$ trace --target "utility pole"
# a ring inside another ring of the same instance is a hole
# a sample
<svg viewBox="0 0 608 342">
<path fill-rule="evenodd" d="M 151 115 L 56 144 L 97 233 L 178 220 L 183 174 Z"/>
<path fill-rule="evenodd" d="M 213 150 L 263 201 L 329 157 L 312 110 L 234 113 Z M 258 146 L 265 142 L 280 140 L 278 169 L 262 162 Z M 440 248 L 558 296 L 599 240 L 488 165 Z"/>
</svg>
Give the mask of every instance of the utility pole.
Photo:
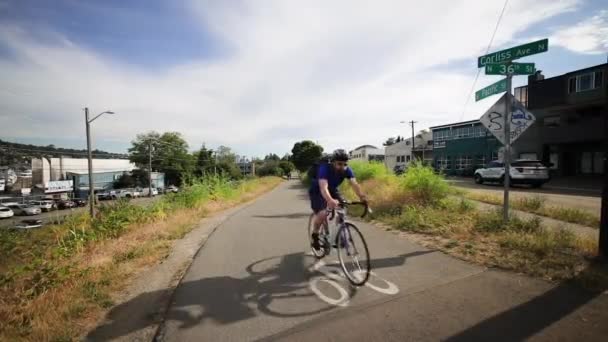
<svg viewBox="0 0 608 342">
<path fill-rule="evenodd" d="M 89 206 L 90 216 L 92 220 L 95 214 L 95 199 L 93 181 L 93 170 L 92 159 L 91 142 L 90 127 L 89 112 L 88 107 L 83 108 L 85 112 L 86 130 L 87 143 L 88 157 L 88 167 L 89 189 Z"/>
<path fill-rule="evenodd" d="M 149 184 L 149 197 L 152 197 L 153 193 L 152 195 L 152 143 L 150 140 L 148 145 L 149 155 L 148 168 L 149 178 L 148 176 Z"/>
<path fill-rule="evenodd" d="M 415 136 L 414 132 L 415 132 L 414 124 L 418 122 L 412 120 L 412 121 L 409 122 L 411 126 L 412 132 L 412 140 L 411 157 L 411 162 L 415 161 L 414 160 L 414 152 L 415 140 Z"/>
<path fill-rule="evenodd" d="M 605 100 L 605 112 L 603 116 L 604 118 L 604 166 L 603 170 L 604 174 L 604 181 L 601 204 L 601 214 L 599 238 L 599 256 L 605 260 L 608 260 L 608 100 Z M 606 94 L 608 97 L 608 86 L 605 85 L 606 90 Z"/>
<path fill-rule="evenodd" d="M 511 110 L 511 100 L 512 73 L 508 73 L 506 77 L 506 89 L 507 91 L 505 101 L 504 132 L 505 140 L 504 163 L 505 168 L 504 175 L 503 221 L 506 225 L 509 219 L 509 198 L 510 176 L 510 164 L 511 142 L 510 130 Z M 507 63 L 507 68 L 511 64 Z"/>
</svg>

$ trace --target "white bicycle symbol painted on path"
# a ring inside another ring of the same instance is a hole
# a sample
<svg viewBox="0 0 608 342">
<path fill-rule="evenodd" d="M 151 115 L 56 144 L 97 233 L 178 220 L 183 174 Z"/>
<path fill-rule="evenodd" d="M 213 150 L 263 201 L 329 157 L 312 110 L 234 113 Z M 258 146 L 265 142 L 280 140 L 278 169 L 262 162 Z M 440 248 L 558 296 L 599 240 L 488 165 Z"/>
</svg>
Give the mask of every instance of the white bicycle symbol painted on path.
<svg viewBox="0 0 608 342">
<path fill-rule="evenodd" d="M 312 272 L 319 272 L 323 276 L 315 276 L 310 279 L 309 286 L 312 292 L 316 294 L 323 301 L 331 305 L 344 307 L 348 306 L 351 298 L 349 292 L 339 283 L 347 280 L 339 264 L 331 265 L 326 264 L 323 260 L 319 260 L 308 269 Z M 379 276 L 372 271 L 369 279 L 364 286 L 382 294 L 389 295 L 394 295 L 399 292 L 399 288 L 393 283 Z M 320 290 L 318 285 L 321 281 L 333 287 L 339 294 L 339 298 L 332 298 L 326 295 Z M 384 286 L 374 285 L 379 282 L 384 284 Z"/>
</svg>

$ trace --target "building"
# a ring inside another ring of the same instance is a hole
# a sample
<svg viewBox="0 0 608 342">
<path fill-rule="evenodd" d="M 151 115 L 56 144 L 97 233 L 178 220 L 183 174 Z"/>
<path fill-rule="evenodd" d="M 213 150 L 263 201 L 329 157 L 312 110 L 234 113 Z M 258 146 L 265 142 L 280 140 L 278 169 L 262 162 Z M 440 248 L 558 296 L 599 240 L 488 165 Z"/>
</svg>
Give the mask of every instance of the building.
<svg viewBox="0 0 608 342">
<path fill-rule="evenodd" d="M 372 145 L 362 145 L 349 152 L 350 158 L 351 160 L 372 161 L 380 161 L 380 162 L 384 161 L 384 150 L 378 148 Z"/>
<path fill-rule="evenodd" d="M 405 167 L 411 160 L 422 160 L 431 165 L 433 161 L 433 150 L 432 133 L 428 131 L 422 131 L 417 135 L 415 137 L 414 142 L 415 144 L 412 150 L 412 139 L 410 138 L 385 147 L 385 165 L 390 170 L 395 170 L 396 166 Z"/>
<path fill-rule="evenodd" d="M 50 181 L 58 181 L 68 179 L 67 175 L 69 172 L 76 173 L 88 172 L 88 159 L 84 158 L 78 158 L 62 157 L 58 158 L 32 158 L 32 183 L 41 187 Z M 93 169 L 94 172 L 129 172 L 137 168 L 135 164 L 131 163 L 128 159 L 92 159 Z"/>
<path fill-rule="evenodd" d="M 108 191 L 114 189 L 115 182 L 124 174 L 129 172 L 123 171 L 105 171 L 101 172 L 95 172 L 93 175 L 93 182 L 94 192 L 96 193 Z M 63 182 L 71 182 L 73 185 L 73 192 L 75 197 L 80 198 L 87 198 L 89 195 L 89 180 L 88 171 L 82 171 L 78 172 L 68 172 L 67 175 L 68 180 Z M 164 173 L 152 172 L 151 176 L 152 180 L 152 188 L 164 188 L 165 186 Z"/>
<path fill-rule="evenodd" d="M 529 109 L 536 117 L 536 123 L 523 133 L 517 142 L 516 157 L 540 159 L 552 164 L 553 173 L 558 176 L 577 176 L 600 175 L 605 173 L 602 143 L 607 139 L 608 101 L 608 63 L 574 71 L 555 77 L 545 78 L 540 71 L 528 77 L 528 85 L 516 88 L 513 95 Z"/>
<path fill-rule="evenodd" d="M 449 175 L 473 175 L 475 169 L 484 166 L 488 161 L 499 159 L 499 150 L 503 145 L 483 126 L 479 120 L 473 120 L 453 124 L 431 127 L 433 147 L 433 166 Z"/>
</svg>

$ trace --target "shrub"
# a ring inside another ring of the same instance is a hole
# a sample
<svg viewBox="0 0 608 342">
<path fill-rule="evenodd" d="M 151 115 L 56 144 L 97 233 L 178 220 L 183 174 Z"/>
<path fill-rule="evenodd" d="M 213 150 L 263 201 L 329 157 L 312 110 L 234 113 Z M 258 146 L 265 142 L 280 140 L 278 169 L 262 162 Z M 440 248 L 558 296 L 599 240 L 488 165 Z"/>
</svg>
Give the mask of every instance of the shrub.
<svg viewBox="0 0 608 342">
<path fill-rule="evenodd" d="M 442 176 L 435 173 L 431 167 L 425 166 L 419 163 L 412 163 L 403 177 L 401 182 L 403 187 L 408 191 L 412 192 L 416 200 L 423 205 L 436 205 L 449 194 L 450 188 L 448 184 Z"/>
<path fill-rule="evenodd" d="M 371 179 L 377 179 L 385 177 L 390 174 L 386 167 L 383 163 L 377 162 L 367 162 L 354 160 L 349 162 L 349 166 L 353 171 L 357 180 L 361 182 Z"/>
<path fill-rule="evenodd" d="M 505 228 L 503 221 L 503 214 L 502 210 L 494 210 L 492 211 L 488 211 L 480 212 L 475 215 L 474 226 L 476 230 L 483 232 L 496 232 L 504 230 Z"/>
<path fill-rule="evenodd" d="M 541 196 L 535 196 L 529 197 L 525 196 L 520 198 L 514 203 L 514 207 L 526 211 L 532 211 L 532 212 L 540 210 L 544 206 L 546 199 Z"/>
</svg>

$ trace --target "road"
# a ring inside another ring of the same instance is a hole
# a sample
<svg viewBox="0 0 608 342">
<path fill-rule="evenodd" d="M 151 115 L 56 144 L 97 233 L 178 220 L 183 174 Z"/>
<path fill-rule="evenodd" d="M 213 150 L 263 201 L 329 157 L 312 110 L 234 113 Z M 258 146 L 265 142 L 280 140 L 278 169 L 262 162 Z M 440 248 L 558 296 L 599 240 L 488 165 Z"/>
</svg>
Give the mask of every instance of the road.
<svg viewBox="0 0 608 342">
<path fill-rule="evenodd" d="M 421 247 L 394 233 L 383 231 L 368 224 L 358 223 L 368 241 L 372 258 L 373 275 L 367 286 L 353 289 L 339 273 L 335 253 L 319 262 L 309 255 L 305 231 L 310 211 L 305 190 L 301 189 L 298 181 L 290 181 L 264 196 L 223 223 L 211 236 L 199 252 L 176 291 L 158 339 L 164 341 L 433 341 L 439 340 L 462 341 L 489 340 L 508 341 L 528 339 L 539 341 L 568 340 L 600 341 L 608 334 L 608 296 L 580 291 L 565 285 L 557 285 L 506 272 L 485 269 Z M 139 326 L 113 329 L 110 325 L 107 340 L 143 327 Z"/>
<path fill-rule="evenodd" d="M 12 227 L 23 220 L 30 219 L 37 219 L 42 220 L 44 224 L 49 224 L 49 223 L 63 220 L 64 217 L 75 214 L 80 213 L 87 211 L 89 207 L 88 206 L 70 209 L 60 210 L 54 210 L 50 212 L 42 212 L 41 214 L 32 216 L 14 216 L 10 218 L 0 219 L 0 228 L 7 227 Z M 132 202 L 139 205 L 146 205 L 160 198 L 162 196 L 155 196 L 154 198 L 150 198 L 146 197 L 133 199 Z M 100 201 L 101 205 L 113 202 L 111 201 Z"/>
<path fill-rule="evenodd" d="M 525 196 L 534 196 L 539 195 L 545 198 L 547 205 L 576 208 L 590 212 L 599 216 L 601 211 L 601 196 L 600 189 L 595 190 L 583 189 L 570 189 L 562 187 L 552 187 L 548 185 L 544 188 L 536 189 L 525 186 L 518 186 L 510 188 L 510 193 L 512 193 L 514 198 Z M 504 187 L 498 184 L 494 184 L 490 183 L 481 185 L 475 184 L 473 180 L 469 178 L 450 178 L 449 181 L 455 186 L 476 192 L 498 196 L 502 198 Z"/>
</svg>

